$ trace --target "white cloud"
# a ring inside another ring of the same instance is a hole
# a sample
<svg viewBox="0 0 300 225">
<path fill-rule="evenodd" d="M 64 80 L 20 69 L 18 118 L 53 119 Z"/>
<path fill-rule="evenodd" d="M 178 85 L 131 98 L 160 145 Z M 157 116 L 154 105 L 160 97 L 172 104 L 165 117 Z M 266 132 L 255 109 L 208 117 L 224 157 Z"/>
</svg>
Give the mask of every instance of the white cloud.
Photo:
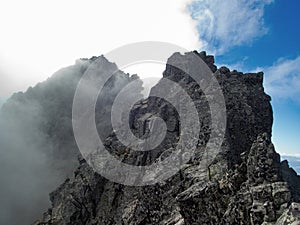
<svg viewBox="0 0 300 225">
<path fill-rule="evenodd" d="M 272 0 L 230 0 L 230 2 L 221 0 L 166 0 L 162 1 L 156 0 L 149 1 L 131 0 L 126 1 L 108 0 L 88 0 L 84 1 L 74 0 L 48 0 L 44 1 L 34 0 L 23 1 L 19 0 L 1 2 L 0 11 L 0 25 L 1 29 L 0 46 L 0 96 L 7 96 L 16 91 L 24 90 L 29 86 L 45 79 L 62 67 L 70 65 L 78 58 L 103 54 L 121 45 L 138 41 L 154 40 L 170 42 L 191 50 L 203 48 L 205 41 L 207 50 L 219 54 L 234 46 L 248 43 L 267 32 L 263 19 L 264 13 L 264 7 L 272 2 Z M 260 68 L 265 71 L 265 83 L 267 92 L 274 97 L 297 97 L 300 93 L 299 89 L 300 85 L 299 72 L 300 57 L 293 60 L 280 60 L 270 67 Z M 149 65 L 128 68 L 128 72 L 135 72 L 147 71 L 151 74 Z M 155 73 L 163 69 L 152 66 Z M 242 70 L 243 64 L 235 65 Z M 189 4 L 190 12 L 186 9 Z"/>
<path fill-rule="evenodd" d="M 270 67 L 258 68 L 257 70 L 264 71 L 265 75 L 264 81 L 264 85 L 267 93 L 273 97 L 277 99 L 285 99 L 289 98 L 300 103 L 300 98 L 299 100 L 300 92 L 300 56 L 296 57 L 298 58 L 292 59 L 280 59 Z"/>
<path fill-rule="evenodd" d="M 281 157 L 285 158 L 286 157 L 292 157 L 299 158 L 300 160 L 300 153 L 293 153 L 295 154 L 289 153 L 280 153 Z"/>
<path fill-rule="evenodd" d="M 195 21 L 191 18 L 186 6 L 192 0 L 146 0 L 142 1 L 136 0 L 119 1 L 115 0 L 47 0 L 43 1 L 37 0 L 13 0 L 0 2 L 0 25 L 1 29 L 0 44 L 0 95 L 8 95 L 15 91 L 24 90 L 29 86 L 43 80 L 62 67 L 70 65 L 78 58 L 103 54 L 119 46 L 133 42 L 150 40 L 170 42 L 191 50 L 201 48 Z"/>
<path fill-rule="evenodd" d="M 195 0 L 189 7 L 193 18 L 197 21 L 200 38 L 205 42 L 206 49 L 216 54 L 221 54 L 233 47 L 251 43 L 254 39 L 266 34 L 268 30 L 264 23 L 264 7 L 274 1 L 272 0 L 232 0 L 228 1 L 220 0 Z"/>
</svg>

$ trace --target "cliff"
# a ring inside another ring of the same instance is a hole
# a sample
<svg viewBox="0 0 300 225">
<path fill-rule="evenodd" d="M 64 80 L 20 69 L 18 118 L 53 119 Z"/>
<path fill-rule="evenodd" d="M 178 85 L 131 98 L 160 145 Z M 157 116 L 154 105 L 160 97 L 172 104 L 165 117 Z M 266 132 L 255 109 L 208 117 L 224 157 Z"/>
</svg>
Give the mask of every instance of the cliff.
<svg viewBox="0 0 300 225">
<path fill-rule="evenodd" d="M 263 73 L 249 73 L 245 74 L 235 71 L 231 71 L 225 67 L 217 68 L 214 64 L 214 58 L 203 53 L 191 52 L 184 55 L 176 53 L 170 57 L 163 76 L 179 84 L 189 95 L 195 104 L 199 117 L 201 128 L 195 152 L 190 160 L 183 166 L 179 172 L 167 180 L 151 185 L 137 187 L 113 183 L 95 172 L 87 163 L 85 159 L 79 157 L 80 166 L 75 170 L 73 177 L 67 180 L 49 195 L 53 206 L 34 225 L 69 225 L 124 224 L 128 225 L 147 224 L 186 225 L 203 224 L 262 224 L 267 225 L 300 224 L 300 178 L 288 165 L 286 161 L 282 162 L 271 141 L 271 135 L 273 119 L 272 115 L 271 98 L 264 92 L 263 83 Z M 131 112 L 130 127 L 137 137 L 143 137 L 146 133 L 153 118 L 159 116 L 167 123 L 167 132 L 164 141 L 151 152 L 136 152 L 125 148 L 113 132 L 105 138 L 105 146 L 117 159 L 132 165 L 149 165 L 174 149 L 178 141 L 181 127 L 180 119 L 173 106 L 168 102 L 156 97 L 149 97 L 143 101 L 136 103 Z M 220 150 L 211 162 L 210 155 L 204 155 L 204 149 L 213 131 L 208 100 L 200 86 L 185 72 L 173 66 L 178 63 L 190 71 L 194 69 L 190 57 L 195 54 L 201 58 L 209 67 L 220 85 L 225 99 L 227 124 L 223 141 Z M 162 80 L 151 91 L 162 88 Z"/>
</svg>

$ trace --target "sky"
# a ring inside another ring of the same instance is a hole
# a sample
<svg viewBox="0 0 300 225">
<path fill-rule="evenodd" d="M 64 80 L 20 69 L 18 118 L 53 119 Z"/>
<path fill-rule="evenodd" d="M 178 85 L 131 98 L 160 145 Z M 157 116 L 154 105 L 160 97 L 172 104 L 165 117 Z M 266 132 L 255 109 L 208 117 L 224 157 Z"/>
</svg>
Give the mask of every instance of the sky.
<svg viewBox="0 0 300 225">
<path fill-rule="evenodd" d="M 232 69 L 236 69 L 244 72 L 265 71 L 264 83 L 266 92 L 271 95 L 274 114 L 273 141 L 277 151 L 284 155 L 300 157 L 300 82 L 300 31 L 298 21 L 300 21 L 300 0 L 294 0 L 178 0 L 128 0 L 124 1 L 116 0 L 26 0 L 12 0 L 8 1 L 0 0 L 0 104 L 13 93 L 19 91 L 25 91 L 28 87 L 46 79 L 59 69 L 73 64 L 76 59 L 100 55 L 125 44 L 140 41 L 163 41 L 176 44 L 190 50 L 205 50 L 210 54 L 215 54 L 217 66 L 225 65 Z M 148 76 L 141 71 L 151 71 L 144 67 L 132 67 L 128 72 L 136 72 L 142 76 Z M 163 70 L 159 68 L 153 71 Z"/>
</svg>

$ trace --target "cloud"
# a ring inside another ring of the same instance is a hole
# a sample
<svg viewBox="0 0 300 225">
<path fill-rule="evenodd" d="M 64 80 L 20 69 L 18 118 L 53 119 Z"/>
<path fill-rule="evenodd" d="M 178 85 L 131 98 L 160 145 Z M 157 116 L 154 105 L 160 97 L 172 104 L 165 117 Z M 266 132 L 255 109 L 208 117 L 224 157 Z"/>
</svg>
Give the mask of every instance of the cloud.
<svg viewBox="0 0 300 225">
<path fill-rule="evenodd" d="M 298 58 L 292 59 L 280 59 L 271 66 L 267 67 L 259 68 L 256 70 L 262 70 L 265 74 L 265 79 L 264 83 L 266 90 L 266 92 L 276 99 L 291 99 L 299 103 L 300 103 L 299 97 L 300 93 L 300 56 L 296 57 Z"/>
<path fill-rule="evenodd" d="M 70 0 L 48 0 L 44 1 L 34 0 L 23 1 L 18 0 L 2 1 L 0 9 L 0 25 L 1 29 L 0 54 L 0 96 L 9 95 L 16 91 L 24 90 L 29 86 L 43 80 L 60 68 L 70 65 L 78 58 L 96 56 L 103 54 L 117 47 L 130 43 L 140 41 L 163 41 L 170 42 L 191 50 L 201 48 L 195 22 L 191 17 L 186 7 L 192 0 L 153 0 L 149 1 L 131 0 L 124 1 L 112 0 L 88 0 L 84 1 Z"/>
<path fill-rule="evenodd" d="M 4 104 L 7 99 L 6 97 L 0 97 L 0 108 L 1 108 L 3 104 Z"/>
<path fill-rule="evenodd" d="M 216 54 L 221 54 L 233 47 L 251 43 L 253 40 L 266 34 L 269 31 L 264 22 L 264 10 L 265 6 L 273 2 L 273 0 L 232 0 L 228 1 L 218 0 L 196 0 L 188 6 L 193 19 L 197 22 L 197 24 L 199 35 L 204 42 L 206 49 Z"/>
<path fill-rule="evenodd" d="M 290 157 L 299 158 L 300 161 L 300 153 L 293 153 L 295 154 L 291 153 L 281 153 L 281 155 L 280 153 L 281 157 L 285 158 L 286 157 Z"/>
</svg>

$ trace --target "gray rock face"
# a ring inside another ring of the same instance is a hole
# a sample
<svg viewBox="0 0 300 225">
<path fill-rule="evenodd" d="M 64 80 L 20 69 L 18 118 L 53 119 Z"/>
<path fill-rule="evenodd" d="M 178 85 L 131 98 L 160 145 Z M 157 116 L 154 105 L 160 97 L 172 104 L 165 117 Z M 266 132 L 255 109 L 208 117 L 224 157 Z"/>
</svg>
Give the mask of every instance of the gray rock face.
<svg viewBox="0 0 300 225">
<path fill-rule="evenodd" d="M 280 158 L 271 142 L 271 131 L 273 119 L 269 96 L 265 93 L 262 85 L 263 73 L 244 74 L 222 67 L 218 69 L 214 64 L 214 58 L 204 53 L 191 52 L 184 55 L 174 54 L 169 60 L 173 62 L 178 62 L 188 68 L 192 66 L 189 60 L 190 54 L 196 54 L 205 61 L 217 79 L 223 91 L 227 110 L 227 124 L 225 137 L 220 151 L 214 161 L 208 165 L 200 163 L 203 158 L 203 150 L 211 134 L 211 122 L 208 102 L 201 89 L 194 80 L 182 71 L 168 64 L 163 76 L 181 85 L 191 97 L 195 103 L 201 125 L 201 130 L 195 155 L 178 173 L 167 180 L 150 186 L 136 187 L 125 186 L 111 182 L 93 171 L 83 158 L 79 158 L 80 165 L 75 172 L 73 177 L 67 180 L 56 190 L 50 194 L 52 206 L 35 225 L 75 225 L 118 224 L 122 225 L 163 224 L 169 225 L 224 224 L 232 225 L 237 224 L 299 224 L 299 211 L 300 179 L 286 162 L 280 162 Z M 130 124 L 131 130 L 139 137 L 143 137 L 147 132 L 148 127 L 154 116 L 158 116 L 165 120 L 167 125 L 167 134 L 163 143 L 151 152 L 137 153 L 124 148 L 113 133 L 106 139 L 105 144 L 110 153 L 124 162 L 134 165 L 145 165 L 153 163 L 155 159 L 172 150 L 178 141 L 180 129 L 180 120 L 176 111 L 169 103 L 158 98 L 151 97 L 134 105 L 131 113 Z M 160 82 L 153 89 L 160 88 Z"/>
<path fill-rule="evenodd" d="M 298 203 L 292 203 L 288 209 L 282 214 L 275 224 L 276 225 L 289 225 L 287 224 L 295 225 L 299 225 L 300 223 L 300 204 Z"/>
</svg>

